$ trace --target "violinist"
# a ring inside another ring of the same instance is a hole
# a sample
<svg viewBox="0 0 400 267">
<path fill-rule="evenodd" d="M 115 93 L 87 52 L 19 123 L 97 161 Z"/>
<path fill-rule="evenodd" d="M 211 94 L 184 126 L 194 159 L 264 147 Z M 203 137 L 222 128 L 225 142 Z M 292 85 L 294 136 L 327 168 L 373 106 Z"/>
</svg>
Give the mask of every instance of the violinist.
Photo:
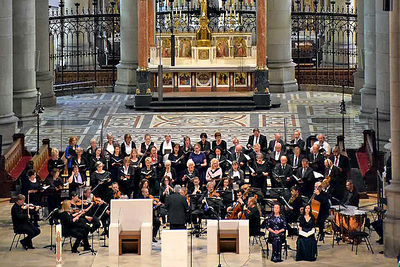
<svg viewBox="0 0 400 267">
<path fill-rule="evenodd" d="M 110 212 L 108 208 L 108 204 L 105 202 L 100 198 L 95 196 L 91 193 L 91 189 L 88 187 L 83 190 L 83 206 L 85 210 L 86 215 L 94 218 L 98 218 L 102 223 L 104 230 L 105 231 L 101 234 L 103 235 L 107 235 L 108 233 L 109 218 Z"/>
<path fill-rule="evenodd" d="M 72 173 L 68 180 L 69 186 L 69 193 L 71 197 L 72 192 L 79 192 L 80 196 L 82 193 L 82 188 L 84 187 L 85 183 L 85 181 L 82 175 L 79 171 L 79 167 L 77 165 L 73 165 L 72 169 Z"/>
<path fill-rule="evenodd" d="M 153 237 L 152 241 L 155 242 L 157 242 L 156 238 L 159 228 L 161 224 L 158 214 L 158 207 L 162 204 L 159 202 L 153 201 Z M 139 198 L 145 199 L 149 199 L 151 195 L 149 193 L 149 189 L 145 187 L 143 187 L 141 191 L 142 196 Z"/>
<path fill-rule="evenodd" d="M 148 190 L 149 191 L 150 191 L 150 187 L 149 182 L 147 179 L 142 179 L 139 184 L 139 189 L 136 194 L 135 197 L 136 198 L 143 198 L 142 191 L 143 188 L 147 188 Z"/>
<path fill-rule="evenodd" d="M 39 220 L 39 216 L 38 212 L 40 207 L 39 206 L 41 199 L 42 184 L 39 178 L 34 170 L 29 170 L 27 173 L 28 178 L 28 182 L 27 182 L 25 187 L 22 188 L 22 191 L 25 196 L 26 199 L 28 199 L 28 204 L 32 204 L 36 207 L 32 208 L 34 209 L 30 208 L 29 212 L 31 216 L 30 220 L 33 221 L 34 225 L 39 228 L 38 222 Z"/>
<path fill-rule="evenodd" d="M 173 189 L 171 186 L 171 180 L 169 176 L 164 176 L 162 180 L 162 184 L 161 185 L 159 194 L 161 203 L 165 204 L 166 200 L 167 199 L 169 195 L 173 194 Z M 162 221 L 163 225 L 163 228 L 166 228 L 166 214 L 161 214 Z"/>
<path fill-rule="evenodd" d="M 25 200 L 25 196 L 21 194 L 18 194 L 16 203 L 12 206 L 11 211 L 11 215 L 13 224 L 14 232 L 20 234 L 26 234 L 26 237 L 19 241 L 25 250 L 34 248 L 32 242 L 33 238 L 40 234 L 40 229 L 36 226 L 33 225 L 29 222 L 30 216 L 27 211 L 23 208 Z"/>
<path fill-rule="evenodd" d="M 62 226 L 62 232 L 64 236 L 70 236 L 76 238 L 73 246 L 71 252 L 74 253 L 79 253 L 78 248 L 82 240 L 84 244 L 84 250 L 90 250 L 91 248 L 88 241 L 88 229 L 82 228 L 79 222 L 80 217 L 85 213 L 80 212 L 74 216 L 71 213 L 71 200 L 65 200 L 62 204 L 62 211 L 60 215 L 60 219 Z"/>
<path fill-rule="evenodd" d="M 63 184 L 62 180 L 59 175 L 60 174 L 60 170 L 56 168 L 53 168 L 50 174 L 46 177 L 45 184 L 49 186 L 45 191 L 45 193 L 47 196 L 47 200 L 49 212 L 52 212 L 55 208 L 59 208 L 58 207 L 61 202 L 61 192 L 63 188 Z"/>
<path fill-rule="evenodd" d="M 171 167 L 175 169 L 177 177 L 177 179 L 181 179 L 183 175 L 185 168 L 185 162 L 186 162 L 184 153 L 181 150 L 181 148 L 179 144 L 177 143 L 175 143 L 173 147 L 173 149 L 172 153 L 169 154 L 168 159 L 171 163 Z M 174 180 L 176 180 L 175 183 L 178 182 L 175 178 Z"/>
<path fill-rule="evenodd" d="M 111 186 L 109 192 L 108 190 L 108 195 L 106 201 L 107 203 L 111 203 L 111 200 L 114 199 L 120 199 L 122 196 L 122 194 L 120 190 L 119 191 L 119 186 L 117 182 L 113 182 Z"/>
<path fill-rule="evenodd" d="M 201 184 L 200 186 L 200 181 L 199 176 L 198 178 L 197 176 L 193 178 L 193 182 L 192 186 L 189 187 L 189 193 L 193 195 L 198 194 L 202 194 L 204 190 L 204 188 Z"/>
<path fill-rule="evenodd" d="M 291 208 L 285 206 L 285 216 L 288 226 L 288 236 L 294 235 L 296 234 L 295 229 L 294 229 L 288 224 L 292 223 L 297 222 L 301 212 L 301 208 L 303 207 L 302 199 L 300 193 L 299 194 L 299 189 L 296 185 L 291 187 L 291 196 L 288 202 Z"/>
<path fill-rule="evenodd" d="M 132 195 L 134 187 L 134 175 L 135 169 L 134 167 L 130 165 L 130 159 L 129 157 L 125 157 L 123 161 L 123 165 L 119 169 L 119 182 L 118 182 L 120 189 L 122 193 L 123 194 L 129 197 Z"/>
<path fill-rule="evenodd" d="M 82 214 L 77 221 L 80 225 L 83 228 L 89 232 L 92 233 L 97 230 L 100 226 L 100 222 L 96 216 L 92 216 L 88 213 L 92 208 L 94 204 L 95 203 L 87 203 L 87 201 L 82 201 L 77 193 L 73 192 L 71 200 L 71 204 L 73 215 L 77 214 L 82 213 Z"/>
<path fill-rule="evenodd" d="M 222 212 L 221 216 L 224 217 L 225 217 L 226 213 L 226 207 L 227 207 L 232 204 L 234 197 L 232 187 L 229 178 L 225 178 L 224 177 L 223 182 L 219 190 L 219 193 L 221 196 L 224 207 L 222 210 Z"/>
</svg>

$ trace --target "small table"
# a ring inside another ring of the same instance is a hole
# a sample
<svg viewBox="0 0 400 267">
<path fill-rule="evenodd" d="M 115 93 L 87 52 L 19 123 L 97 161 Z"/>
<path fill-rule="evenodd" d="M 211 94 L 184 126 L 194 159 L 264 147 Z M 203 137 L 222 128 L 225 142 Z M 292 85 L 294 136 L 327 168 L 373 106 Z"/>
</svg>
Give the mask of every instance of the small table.
<svg viewBox="0 0 400 267">
<path fill-rule="evenodd" d="M 222 249 L 222 252 L 236 252 L 236 254 L 239 254 L 239 235 L 238 230 L 220 230 L 218 241 L 218 245 L 217 249 L 219 254 Z"/>
<path fill-rule="evenodd" d="M 141 253 L 141 232 L 139 231 L 121 231 L 119 235 L 119 256 L 123 253 L 136 253 L 136 250 L 139 256 Z"/>
</svg>

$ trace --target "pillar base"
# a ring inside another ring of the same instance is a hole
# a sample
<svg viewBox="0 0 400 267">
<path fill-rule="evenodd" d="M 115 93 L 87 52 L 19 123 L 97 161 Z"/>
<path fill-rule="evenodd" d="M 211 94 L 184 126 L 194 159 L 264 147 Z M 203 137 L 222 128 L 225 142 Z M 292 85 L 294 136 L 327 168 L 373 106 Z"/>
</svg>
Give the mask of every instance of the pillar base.
<svg viewBox="0 0 400 267">
<path fill-rule="evenodd" d="M 295 68 L 296 64 L 292 62 L 269 62 L 269 75 L 270 84 L 269 88 L 271 93 L 280 93 L 298 91 L 298 86 L 297 81 L 295 78 Z"/>
<path fill-rule="evenodd" d="M 354 74 L 354 90 L 352 96 L 352 103 L 354 104 L 361 105 L 361 95 L 360 91 L 363 86 L 365 82 L 364 76 L 364 72 L 363 70 L 359 70 L 355 73 Z"/>
<path fill-rule="evenodd" d="M 14 116 L 14 113 L 13 113 L 0 117 L 0 135 L 2 135 L 2 147 L 0 147 L 4 152 L 13 141 L 13 136 L 16 131 L 16 124 L 18 120 L 18 118 Z"/>
<path fill-rule="evenodd" d="M 32 89 L 24 92 L 18 92 L 14 91 L 13 100 L 13 107 L 15 115 L 21 120 L 24 121 L 28 120 L 32 120 L 37 117 L 33 114 L 34 109 L 36 105 L 36 101 L 37 93 L 36 89 Z"/>
<path fill-rule="evenodd" d="M 150 107 L 150 104 L 152 99 L 152 95 L 149 82 L 150 72 L 147 70 L 143 71 L 139 70 L 137 70 L 137 86 L 135 98 L 135 108 L 138 109 L 146 109 Z"/>
<path fill-rule="evenodd" d="M 361 110 L 360 110 L 363 115 L 369 115 L 375 112 L 376 106 L 376 88 L 372 88 L 364 87 L 364 88 L 360 90 L 361 96 Z"/>
<path fill-rule="evenodd" d="M 385 191 L 387 195 L 388 211 L 384 220 L 384 253 L 386 257 L 397 257 L 399 253 L 400 249 L 400 217 L 398 216 L 400 213 L 400 185 L 398 182 L 391 180 L 394 182 L 385 188 Z"/>
<path fill-rule="evenodd" d="M 136 90 L 137 84 L 137 74 L 136 72 L 138 67 L 137 63 L 133 63 L 129 64 L 125 63 L 121 63 L 117 65 L 117 79 L 115 89 L 114 91 L 117 93 L 134 94 Z"/>
<path fill-rule="evenodd" d="M 256 108 L 270 108 L 271 106 L 270 99 L 269 86 L 268 73 L 268 69 L 266 70 L 256 70 L 254 74 L 255 80 L 255 88 L 253 96 L 253 100 L 255 104 Z"/>
<path fill-rule="evenodd" d="M 36 76 L 37 85 L 40 89 L 41 97 L 41 102 L 44 107 L 48 107 L 55 106 L 57 101 L 53 91 L 53 77 L 50 72 L 38 72 Z"/>
</svg>

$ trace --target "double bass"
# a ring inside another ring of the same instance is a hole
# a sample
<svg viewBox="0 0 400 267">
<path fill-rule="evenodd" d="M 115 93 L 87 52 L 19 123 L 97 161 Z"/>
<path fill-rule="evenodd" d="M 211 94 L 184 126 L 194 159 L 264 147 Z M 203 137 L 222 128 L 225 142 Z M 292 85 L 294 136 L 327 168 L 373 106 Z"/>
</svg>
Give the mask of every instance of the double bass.
<svg viewBox="0 0 400 267">
<path fill-rule="evenodd" d="M 319 201 L 315 200 L 315 191 L 309 202 L 311 205 L 311 210 L 316 222 L 317 222 L 320 208 L 321 203 Z M 317 189 L 318 191 L 325 190 L 329 185 L 331 178 L 330 176 L 327 176 L 321 183 L 318 187 Z"/>
</svg>

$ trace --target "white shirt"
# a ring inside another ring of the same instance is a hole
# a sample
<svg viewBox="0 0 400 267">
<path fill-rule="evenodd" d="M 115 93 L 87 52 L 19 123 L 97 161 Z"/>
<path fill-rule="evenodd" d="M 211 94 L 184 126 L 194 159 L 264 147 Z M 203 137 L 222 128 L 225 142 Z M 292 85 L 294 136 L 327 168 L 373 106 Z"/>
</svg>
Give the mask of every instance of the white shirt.
<svg viewBox="0 0 400 267">
<path fill-rule="evenodd" d="M 324 141 L 322 145 L 322 146 L 324 149 L 326 153 L 326 154 L 330 155 L 331 153 L 331 148 L 329 144 L 325 141 Z M 315 145 L 316 144 L 321 147 L 319 141 L 317 141 L 313 144 Z M 311 150 L 312 152 L 312 147 Z"/>
<path fill-rule="evenodd" d="M 275 150 L 275 160 L 278 161 L 280 156 L 280 152 L 276 152 Z"/>
<path fill-rule="evenodd" d="M 253 146 L 258 143 L 259 143 L 259 135 L 258 137 L 254 136 L 253 142 Z"/>
<path fill-rule="evenodd" d="M 125 151 L 127 155 L 130 155 L 132 150 L 132 141 L 131 141 L 128 143 L 125 142 Z"/>
<path fill-rule="evenodd" d="M 107 143 L 107 145 L 106 149 L 110 154 L 114 154 L 114 145 L 109 143 Z"/>
</svg>

